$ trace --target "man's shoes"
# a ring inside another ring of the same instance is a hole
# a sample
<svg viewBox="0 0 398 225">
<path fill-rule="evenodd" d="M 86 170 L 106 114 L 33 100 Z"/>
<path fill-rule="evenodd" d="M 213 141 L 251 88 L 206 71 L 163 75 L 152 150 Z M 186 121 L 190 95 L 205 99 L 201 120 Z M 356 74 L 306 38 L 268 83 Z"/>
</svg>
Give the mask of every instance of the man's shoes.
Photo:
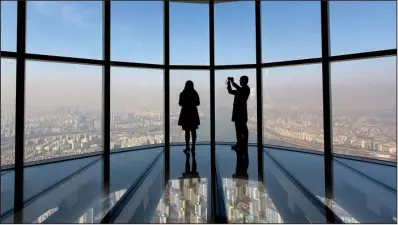
<svg viewBox="0 0 398 225">
<path fill-rule="evenodd" d="M 187 148 L 183 150 L 184 153 L 189 154 L 190 150 L 191 149 Z"/>
<path fill-rule="evenodd" d="M 238 148 L 238 144 L 234 144 L 236 145 L 231 146 L 231 150 L 235 150 L 235 152 Z"/>
</svg>

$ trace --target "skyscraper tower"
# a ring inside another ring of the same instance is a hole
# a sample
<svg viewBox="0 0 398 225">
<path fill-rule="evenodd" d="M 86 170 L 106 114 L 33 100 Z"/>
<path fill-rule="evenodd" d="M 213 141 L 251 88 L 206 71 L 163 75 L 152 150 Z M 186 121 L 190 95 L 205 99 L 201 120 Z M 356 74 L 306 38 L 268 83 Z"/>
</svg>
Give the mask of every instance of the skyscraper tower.
<svg viewBox="0 0 398 225">
<path fill-rule="evenodd" d="M 250 97 L 254 97 L 256 93 L 256 88 L 254 87 L 252 88 L 250 88 Z"/>
<path fill-rule="evenodd" d="M 268 91 L 266 86 L 268 85 L 266 79 L 268 76 L 268 69 L 265 69 L 264 71 L 263 86 L 263 93 L 264 91 L 263 95 L 264 101 L 265 99 L 268 103 L 269 97 Z"/>
<path fill-rule="evenodd" d="M 116 111 L 112 110 L 111 115 L 111 122 L 110 120 L 112 127 L 115 123 L 115 112 Z"/>
</svg>

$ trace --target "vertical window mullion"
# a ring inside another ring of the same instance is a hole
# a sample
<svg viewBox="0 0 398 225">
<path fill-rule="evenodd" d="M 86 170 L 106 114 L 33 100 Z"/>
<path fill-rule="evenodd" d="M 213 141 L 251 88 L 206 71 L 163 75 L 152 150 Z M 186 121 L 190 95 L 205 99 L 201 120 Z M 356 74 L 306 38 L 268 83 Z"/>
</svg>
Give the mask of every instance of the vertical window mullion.
<svg viewBox="0 0 398 225">
<path fill-rule="evenodd" d="M 103 0 L 103 15 L 102 13 L 103 20 L 103 59 L 104 63 L 103 68 L 102 91 L 102 127 L 103 149 L 103 163 L 102 167 L 103 177 L 103 210 L 105 210 L 109 207 L 108 196 L 110 192 L 110 88 L 111 84 L 110 73 L 110 35 L 110 26 L 111 0 Z"/>
<path fill-rule="evenodd" d="M 14 189 L 14 223 L 23 223 L 24 190 L 24 138 L 25 130 L 24 132 L 25 102 L 25 69 L 26 63 L 25 59 L 26 45 L 26 13 L 27 1 L 18 1 L 17 6 L 17 43 L 16 76 L 16 100 L 15 123 L 15 166 Z"/>
<path fill-rule="evenodd" d="M 326 207 L 331 206 L 330 201 L 333 200 L 333 166 L 332 162 L 333 158 L 332 147 L 332 120 L 331 93 L 331 88 L 330 65 L 330 38 L 329 15 L 329 5 L 328 1 L 321 1 L 321 27 L 322 49 L 322 73 L 323 107 L 324 140 L 324 162 L 325 184 L 325 191 Z M 326 210 L 327 222 L 334 222 L 334 216 L 330 214 L 331 210 Z"/>
<path fill-rule="evenodd" d="M 210 216 L 211 223 L 215 223 L 216 213 L 216 171 L 216 167 L 215 144 L 216 143 L 215 136 L 215 51 L 214 28 L 214 0 L 210 0 L 209 3 L 209 54 L 210 68 L 210 130 L 211 138 L 210 136 L 211 166 L 211 208 L 210 213 L 211 211 L 211 218 Z"/>
<path fill-rule="evenodd" d="M 169 179 L 170 173 L 170 32 L 170 28 L 169 2 L 168 0 L 164 0 L 164 29 L 164 141 L 165 163 L 165 187 L 167 184 Z"/>
<path fill-rule="evenodd" d="M 263 118 L 262 97 L 262 66 L 261 68 L 262 60 L 262 43 L 261 37 L 262 33 L 261 26 L 261 1 L 255 1 L 255 15 L 256 37 L 256 88 L 257 110 L 257 145 L 258 149 L 257 153 L 258 161 L 258 179 L 261 183 L 263 180 L 263 123 L 262 116 Z"/>
</svg>

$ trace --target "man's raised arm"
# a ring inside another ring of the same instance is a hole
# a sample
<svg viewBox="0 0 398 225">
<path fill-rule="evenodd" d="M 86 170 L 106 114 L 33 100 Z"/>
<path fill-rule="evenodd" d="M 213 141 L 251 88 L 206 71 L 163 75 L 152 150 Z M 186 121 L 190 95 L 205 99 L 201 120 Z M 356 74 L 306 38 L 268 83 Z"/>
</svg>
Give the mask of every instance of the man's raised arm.
<svg viewBox="0 0 398 225">
<path fill-rule="evenodd" d="M 231 81 L 233 86 L 234 86 L 235 89 L 239 90 L 242 88 L 240 86 L 233 81 Z"/>
<path fill-rule="evenodd" d="M 235 95 L 237 91 L 238 90 L 232 90 L 231 86 L 231 82 L 229 80 L 227 87 L 227 91 L 228 89 L 229 94 Z"/>
</svg>

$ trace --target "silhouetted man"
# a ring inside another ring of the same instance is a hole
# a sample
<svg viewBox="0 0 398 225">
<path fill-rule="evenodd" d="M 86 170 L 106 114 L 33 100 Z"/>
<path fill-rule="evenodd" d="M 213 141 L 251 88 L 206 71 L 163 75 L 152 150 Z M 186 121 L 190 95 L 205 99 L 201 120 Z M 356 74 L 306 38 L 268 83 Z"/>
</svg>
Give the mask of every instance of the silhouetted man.
<svg viewBox="0 0 398 225">
<path fill-rule="evenodd" d="M 246 76 L 240 76 L 240 86 L 234 82 L 233 76 L 228 78 L 228 84 L 227 89 L 230 94 L 234 95 L 234 99 L 232 116 L 232 120 L 235 124 L 237 142 L 235 146 L 232 146 L 232 149 L 236 150 L 242 146 L 247 145 L 248 141 L 248 130 L 247 123 L 248 119 L 247 112 L 247 101 L 249 97 L 250 93 L 250 89 L 248 85 L 249 78 Z M 231 85 L 232 84 L 236 90 L 232 90 Z"/>
</svg>

